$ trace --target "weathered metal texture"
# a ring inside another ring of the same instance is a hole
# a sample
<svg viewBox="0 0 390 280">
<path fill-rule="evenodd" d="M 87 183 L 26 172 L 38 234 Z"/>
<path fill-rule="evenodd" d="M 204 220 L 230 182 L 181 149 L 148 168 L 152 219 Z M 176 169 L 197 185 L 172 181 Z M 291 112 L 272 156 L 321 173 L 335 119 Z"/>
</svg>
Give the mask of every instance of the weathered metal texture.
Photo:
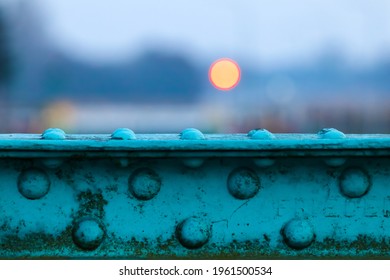
<svg viewBox="0 0 390 280">
<path fill-rule="evenodd" d="M 316 134 L 273 134 L 265 130 L 253 130 L 247 134 L 221 135 L 204 135 L 196 129 L 187 129 L 178 135 L 138 135 L 127 129 L 119 129 L 111 135 L 68 135 L 59 129 L 49 129 L 41 135 L 0 135 L 0 258 L 7 258 L 207 258 L 230 259 L 253 258 L 390 258 L 390 135 L 346 135 L 334 129 L 325 129 Z"/>
</svg>

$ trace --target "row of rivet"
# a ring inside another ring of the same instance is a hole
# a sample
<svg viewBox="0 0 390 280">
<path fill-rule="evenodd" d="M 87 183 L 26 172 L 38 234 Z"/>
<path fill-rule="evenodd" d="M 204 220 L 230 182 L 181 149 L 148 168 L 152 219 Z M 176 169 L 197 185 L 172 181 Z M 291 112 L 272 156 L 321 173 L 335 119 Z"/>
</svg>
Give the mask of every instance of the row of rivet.
<svg viewBox="0 0 390 280">
<path fill-rule="evenodd" d="M 161 189 L 162 181 L 159 175 L 153 170 L 149 168 L 138 168 L 129 176 L 128 183 L 129 191 L 134 197 L 140 200 L 149 200 L 156 196 Z M 242 167 L 234 170 L 230 173 L 227 179 L 227 189 L 232 196 L 238 199 L 249 199 L 253 197 L 259 192 L 261 185 L 260 179 L 254 170 Z M 33 168 L 22 171 L 18 178 L 18 191 L 25 197 L 32 200 L 42 198 L 49 192 L 50 184 L 49 176 L 43 170 L 36 168 Z M 356 167 L 351 167 L 344 170 L 339 177 L 339 187 L 342 194 L 350 198 L 357 198 L 361 197 L 367 193 L 371 186 L 371 179 L 368 173 L 361 169 Z"/>
<path fill-rule="evenodd" d="M 127 128 L 119 128 L 111 134 L 111 139 L 116 140 L 136 140 L 136 134 L 131 130 Z M 186 128 L 179 135 L 181 140 L 204 140 L 205 138 L 204 134 L 196 128 Z M 275 135 L 265 129 L 255 129 L 250 131 L 247 135 L 250 139 L 257 140 L 270 140 L 275 139 Z M 344 133 L 332 128 L 325 128 L 318 132 L 317 136 L 321 139 L 342 139 L 346 137 Z M 62 130 L 58 128 L 48 128 L 42 135 L 42 139 L 51 140 L 64 140 L 66 137 L 66 133 Z M 183 160 L 183 164 L 188 167 L 197 168 L 203 164 L 205 160 L 202 158 L 188 158 Z M 346 158 L 334 157 L 324 159 L 327 165 L 334 167 L 341 166 L 346 162 Z M 256 165 L 260 167 L 267 167 L 271 166 L 275 163 L 275 159 L 265 158 L 255 158 L 253 160 Z M 45 159 L 44 164 L 50 168 L 56 168 L 60 166 L 63 161 L 59 159 Z M 120 165 L 124 167 L 128 165 L 126 159 L 119 159 L 118 161 Z"/>
<path fill-rule="evenodd" d="M 75 244 L 80 248 L 86 250 L 95 250 L 102 242 L 106 234 L 105 228 L 101 222 L 94 217 L 83 217 L 76 222 L 73 228 L 72 237 Z M 199 248 L 208 242 L 211 235 L 211 228 L 205 223 L 197 217 L 193 217 L 186 219 L 179 224 L 176 229 L 176 237 L 183 246 L 189 249 L 194 249 Z"/>
<path fill-rule="evenodd" d="M 136 135 L 131 129 L 125 128 L 119 128 L 111 134 L 111 139 L 120 140 L 136 140 Z M 193 128 L 187 128 L 182 131 L 179 135 L 182 140 L 204 140 L 205 138 L 203 133 L 197 129 Z M 317 134 L 320 139 L 342 139 L 346 137 L 344 133 L 332 128 L 325 128 L 318 132 Z M 66 138 L 66 133 L 62 130 L 58 128 L 49 128 L 42 133 L 42 139 L 51 140 L 62 140 Z M 256 140 L 270 140 L 275 139 L 274 134 L 265 129 L 255 129 L 250 131 L 247 135 L 250 138 Z"/>
<path fill-rule="evenodd" d="M 176 237 L 181 244 L 186 248 L 191 249 L 196 249 L 200 248 L 208 242 L 211 236 L 211 226 L 202 219 L 198 217 L 190 217 L 179 223 L 176 228 Z M 75 244 L 80 248 L 86 250 L 94 250 L 99 247 L 105 237 L 106 233 L 104 225 L 97 219 L 93 217 L 83 217 L 76 222 L 73 228 L 72 237 Z M 312 226 L 306 219 L 292 219 L 283 226 L 281 233 L 284 241 L 290 248 L 300 250 L 309 246 L 315 240 L 315 234 Z"/>
<path fill-rule="evenodd" d="M 192 217 L 183 221 L 177 226 L 176 235 L 180 243 L 185 247 L 191 249 L 199 248 L 209 241 L 211 233 L 211 229 L 201 218 Z M 103 240 L 105 235 L 105 229 L 101 222 L 95 218 L 89 217 L 85 217 L 77 221 L 73 230 L 73 239 L 76 245 L 85 250 L 92 250 L 97 248 Z M 247 168 L 239 168 L 234 170 L 229 174 L 227 182 L 229 193 L 237 199 L 248 199 L 256 195 L 260 188 L 260 179 L 254 171 Z M 129 178 L 129 190 L 135 198 L 142 200 L 148 200 L 153 198 L 160 191 L 161 185 L 161 179 L 156 172 L 148 168 L 141 168 L 134 171 Z M 50 181 L 48 176 L 44 171 L 34 168 L 22 172 L 19 177 L 18 182 L 18 189 L 23 196 L 29 199 L 38 199 L 44 196 L 48 193 L 50 186 Z M 297 249 L 302 249 L 310 245 L 314 239 L 315 235 L 311 226 L 306 220 L 297 219 L 293 219 L 284 226 L 281 232 L 286 244 L 292 248 Z M 349 168 L 344 171 L 339 178 L 339 186 L 344 195 L 352 198 L 360 197 L 366 193 L 371 185 L 370 178 L 363 170 L 356 168 Z"/>
<path fill-rule="evenodd" d="M 248 168 L 237 168 L 228 175 L 227 186 L 230 194 L 238 199 L 249 199 L 255 196 L 259 191 L 261 184 L 260 179 L 254 171 Z M 359 198 L 367 194 L 372 184 L 370 175 L 363 169 L 356 167 L 349 167 L 344 170 L 339 177 L 338 184 L 339 184 L 339 188 L 342 194 L 349 198 Z"/>
<path fill-rule="evenodd" d="M 71 235 L 76 245 L 85 250 L 93 250 L 99 247 L 106 234 L 104 225 L 97 219 L 93 217 L 84 217 L 76 222 Z M 177 240 L 185 247 L 191 249 L 199 248 L 208 242 L 211 236 L 211 227 L 201 219 L 196 217 L 190 217 L 179 223 L 176 229 Z M 249 199 L 256 195 L 260 188 L 260 179 L 253 170 L 246 168 L 237 168 L 230 173 L 227 180 L 228 192 L 237 199 Z M 150 168 L 141 168 L 134 171 L 129 178 L 129 190 L 136 199 L 145 200 L 152 199 L 160 190 L 162 182 L 158 174 Z M 49 192 L 50 186 L 49 176 L 43 171 L 35 167 L 22 172 L 18 179 L 18 189 L 23 196 L 29 199 L 38 199 L 43 197 Z M 315 239 L 314 230 L 308 221 L 303 219 L 292 219 L 284 225 L 281 231 L 284 242 L 293 249 L 302 249 L 308 247 Z M 354 167 L 345 169 L 339 178 L 339 188 L 344 195 L 351 198 L 358 198 L 367 193 L 371 185 L 371 178 L 364 170 Z M 112 134 L 112 139 L 130 140 L 135 138 L 135 133 L 128 129 L 119 129 Z M 325 129 L 319 132 L 319 137 L 326 139 L 340 139 L 346 136 L 335 129 Z M 193 129 L 186 129 L 180 135 L 183 140 L 204 139 L 204 135 L 198 130 Z M 65 133 L 59 129 L 49 129 L 42 135 L 44 139 L 58 140 L 65 139 Z M 247 135 L 253 139 L 274 139 L 273 134 L 264 129 L 250 131 Z M 339 161 L 333 164 L 339 165 Z"/>
</svg>

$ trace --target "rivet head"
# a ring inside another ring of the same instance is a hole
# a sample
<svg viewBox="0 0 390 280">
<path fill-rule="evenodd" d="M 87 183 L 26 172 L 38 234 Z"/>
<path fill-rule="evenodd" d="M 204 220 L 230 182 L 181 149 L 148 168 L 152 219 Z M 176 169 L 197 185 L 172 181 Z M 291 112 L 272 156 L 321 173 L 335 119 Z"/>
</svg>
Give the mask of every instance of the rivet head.
<svg viewBox="0 0 390 280">
<path fill-rule="evenodd" d="M 56 128 L 50 128 L 46 130 L 42 133 L 42 139 L 51 140 L 63 140 L 66 138 L 66 134 L 62 129 Z"/>
<path fill-rule="evenodd" d="M 321 130 L 317 133 L 317 136 L 322 139 L 341 139 L 346 138 L 346 135 L 342 132 L 336 129 L 332 128 L 325 128 Z"/>
<path fill-rule="evenodd" d="M 205 138 L 205 137 L 202 132 L 197 129 L 193 128 L 186 128 L 188 129 L 184 129 L 180 134 L 180 138 L 183 140 L 204 140 Z"/>
<path fill-rule="evenodd" d="M 111 138 L 111 139 L 120 140 L 135 140 L 136 138 L 135 133 L 131 130 L 127 128 L 118 128 L 112 133 Z"/>
<path fill-rule="evenodd" d="M 247 199 L 251 198 L 256 195 L 259 190 L 261 185 L 260 180 L 256 173 L 252 170 L 248 168 L 239 168 L 234 170 L 229 174 L 227 182 L 228 189 L 231 195 L 239 199 Z"/>
<path fill-rule="evenodd" d="M 86 250 L 94 250 L 99 247 L 103 240 L 105 236 L 105 229 L 101 222 L 97 219 L 93 217 L 84 217 L 75 223 L 72 233 L 72 237 L 75 244 L 80 248 Z"/>
<path fill-rule="evenodd" d="M 211 231 L 210 226 L 206 221 L 207 220 L 197 217 L 191 217 L 186 219 L 179 224 L 176 229 L 176 234 L 179 241 L 183 246 L 189 249 L 197 249 L 201 247 L 209 241 L 211 235 Z"/>
<path fill-rule="evenodd" d="M 359 168 L 355 167 L 346 168 L 342 173 L 339 178 L 339 185 L 341 193 L 346 196 L 350 198 L 357 198 L 361 197 L 366 194 L 369 190 L 371 185 L 371 180 L 369 175 L 363 170 Z"/>
<path fill-rule="evenodd" d="M 314 231 L 312 227 L 307 220 L 301 219 L 292 219 L 283 227 L 282 231 L 282 235 L 286 244 L 291 248 L 299 250 L 303 249 L 307 247 L 314 241 L 315 237 Z"/>
<path fill-rule="evenodd" d="M 129 178 L 128 184 L 130 193 L 138 199 L 143 200 L 149 200 L 156 196 L 160 190 L 162 182 L 160 176 L 156 172 L 149 168 L 139 168 L 133 172 Z"/>
<path fill-rule="evenodd" d="M 259 190 L 261 185 L 259 178 L 254 171 L 248 168 L 237 168 L 230 173 L 227 182 L 228 189 L 231 195 L 239 199 L 248 199 L 255 196 Z"/>
<path fill-rule="evenodd" d="M 275 139 L 275 137 L 272 133 L 265 129 L 256 129 L 252 130 L 246 135 L 252 139 L 257 140 L 268 140 Z"/>
<path fill-rule="evenodd" d="M 45 196 L 49 192 L 50 186 L 50 181 L 48 175 L 42 170 L 35 168 L 25 170 L 19 175 L 18 180 L 18 189 L 21 194 L 25 197 L 32 200 L 39 199 Z"/>
</svg>

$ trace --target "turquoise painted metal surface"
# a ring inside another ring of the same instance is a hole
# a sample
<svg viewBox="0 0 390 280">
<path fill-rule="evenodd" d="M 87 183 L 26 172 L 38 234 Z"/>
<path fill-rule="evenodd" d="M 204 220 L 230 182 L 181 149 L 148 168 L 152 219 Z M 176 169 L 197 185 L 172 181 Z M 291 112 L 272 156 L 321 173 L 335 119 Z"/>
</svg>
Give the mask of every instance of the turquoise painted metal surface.
<svg viewBox="0 0 390 280">
<path fill-rule="evenodd" d="M 69 135 L 58 129 L 48 129 L 42 135 L 0 134 L 0 258 L 148 258 L 166 259 L 179 258 L 225 258 L 232 259 L 255 258 L 390 258 L 390 135 L 346 135 L 334 129 L 325 129 L 316 134 L 273 134 L 263 129 L 253 130 L 246 134 L 222 135 L 206 135 L 195 129 L 185 129 L 179 134 L 135 134 L 131 129 L 117 129 L 112 135 Z"/>
</svg>

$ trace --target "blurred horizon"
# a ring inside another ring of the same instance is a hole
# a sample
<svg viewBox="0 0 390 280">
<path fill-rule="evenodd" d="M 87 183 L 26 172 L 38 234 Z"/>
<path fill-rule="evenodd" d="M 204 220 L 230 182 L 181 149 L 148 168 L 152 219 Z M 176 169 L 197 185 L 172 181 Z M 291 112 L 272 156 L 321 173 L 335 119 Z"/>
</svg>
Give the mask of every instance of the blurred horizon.
<svg viewBox="0 0 390 280">
<path fill-rule="evenodd" d="M 1 112 L 0 132 L 42 132 L 45 128 L 56 126 L 75 133 L 110 133 L 118 127 L 128 127 L 139 133 L 177 133 L 187 127 L 195 127 L 205 132 L 220 133 L 247 132 L 254 128 L 262 127 L 274 132 L 314 133 L 325 127 L 334 127 L 347 133 L 390 133 L 390 16 L 390 4 L 383 0 L 371 4 L 363 1 L 300 1 L 292 3 L 286 0 L 271 1 L 215 1 L 211 3 L 200 1 L 183 3 L 177 0 L 170 0 L 160 4 L 149 1 L 134 4 L 124 0 L 93 2 L 89 0 L 74 1 L 22 0 L 0 0 L 0 104 Z M 235 89 L 224 92 L 213 88 L 208 79 L 208 67 L 221 56 L 236 60 L 241 69 L 241 81 Z"/>
</svg>

